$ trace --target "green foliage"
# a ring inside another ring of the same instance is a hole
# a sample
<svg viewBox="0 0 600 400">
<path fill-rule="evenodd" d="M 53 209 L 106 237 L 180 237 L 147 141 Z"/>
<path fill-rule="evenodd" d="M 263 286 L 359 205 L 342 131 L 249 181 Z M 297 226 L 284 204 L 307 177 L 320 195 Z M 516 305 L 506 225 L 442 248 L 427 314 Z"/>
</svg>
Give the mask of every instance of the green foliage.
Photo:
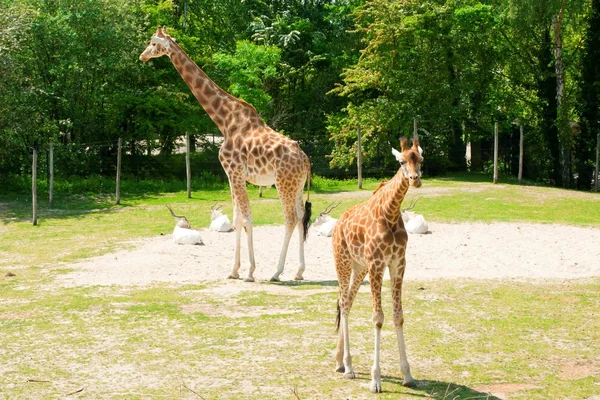
<svg viewBox="0 0 600 400">
<path fill-rule="evenodd" d="M 413 120 L 418 120 L 429 174 L 466 169 L 463 150 L 468 142 L 476 152 L 471 169 L 480 172 L 491 156 L 485 149 L 491 146 L 494 121 L 501 123 L 501 145 L 507 172 L 517 173 L 518 131 L 512 123 L 517 120 L 525 123 L 525 175 L 543 182 L 569 185 L 562 171 L 578 170 L 580 187 L 589 189 L 595 156 L 594 95 L 598 79 L 594 71 L 597 5 L 591 0 L 569 3 L 562 21 L 561 36 L 565 91 L 558 104 L 552 17 L 561 12 L 562 0 L 531 2 L 507 0 L 443 0 L 428 2 L 409 0 L 346 0 L 266 2 L 262 1 L 157 0 L 80 1 L 4 0 L 0 25 L 0 173 L 24 173 L 29 169 L 32 146 L 43 151 L 50 142 L 75 145 L 71 153 L 62 155 L 58 169 L 82 175 L 99 172 L 94 158 L 76 148 L 113 142 L 120 136 L 133 155 L 154 154 L 169 155 L 177 150 L 177 141 L 187 133 L 199 138 L 217 130 L 166 57 L 142 64 L 137 57 L 158 25 L 164 25 L 195 62 L 227 90 L 253 104 L 275 129 L 297 140 L 313 161 L 314 172 L 329 176 L 348 175 L 355 161 L 357 125 L 362 128 L 365 170 L 370 175 L 382 175 L 395 168 L 388 152 L 401 136 L 412 136 Z M 105 150 L 94 150 L 99 158 Z"/>
<path fill-rule="evenodd" d="M 246 41 L 241 41 L 236 43 L 236 50 L 234 54 L 217 53 L 213 55 L 213 60 L 218 71 L 228 77 L 229 84 L 226 88 L 227 91 L 235 96 L 240 98 L 253 105 L 259 113 L 266 115 L 271 97 L 265 90 L 268 85 L 269 81 L 277 78 L 277 68 L 280 61 L 280 48 L 273 46 L 258 46 Z"/>
</svg>

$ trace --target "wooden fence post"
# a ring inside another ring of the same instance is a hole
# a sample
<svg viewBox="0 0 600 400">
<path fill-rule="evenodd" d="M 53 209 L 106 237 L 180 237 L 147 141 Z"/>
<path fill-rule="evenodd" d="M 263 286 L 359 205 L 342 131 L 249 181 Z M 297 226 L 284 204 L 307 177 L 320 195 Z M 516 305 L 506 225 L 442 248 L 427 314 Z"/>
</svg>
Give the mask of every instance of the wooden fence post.
<svg viewBox="0 0 600 400">
<path fill-rule="evenodd" d="M 599 157 L 600 151 L 600 132 L 597 136 L 596 158 L 595 175 L 595 191 L 598 192 L 600 187 L 599 178 L 600 178 L 599 173 L 600 155 Z"/>
<path fill-rule="evenodd" d="M 187 190 L 187 198 L 191 198 L 191 175 L 190 154 L 190 137 L 189 133 L 186 133 L 186 168 Z"/>
<path fill-rule="evenodd" d="M 362 154 L 361 133 L 361 129 L 359 125 L 357 128 L 357 162 L 358 184 L 358 188 L 362 190 Z"/>
<path fill-rule="evenodd" d="M 119 138 L 118 141 L 117 163 L 116 178 L 116 204 L 119 205 L 120 203 L 120 177 L 121 171 L 122 149 L 122 138 Z"/>
<path fill-rule="evenodd" d="M 53 149 L 53 143 L 54 142 L 50 141 L 49 146 L 49 208 L 53 208 L 53 195 L 54 175 L 54 170 Z"/>
<path fill-rule="evenodd" d="M 519 149 L 520 149 L 519 156 L 519 166 L 518 179 L 518 183 L 521 184 L 522 183 L 523 165 L 523 161 L 524 139 L 524 127 L 522 122 L 520 122 L 519 125 L 520 132 L 520 136 Z"/>
<path fill-rule="evenodd" d="M 37 198 L 37 160 L 38 156 L 37 149 L 33 149 L 32 173 L 32 195 L 33 215 L 32 222 L 34 226 L 37 225 L 37 213 L 38 209 Z"/>
<path fill-rule="evenodd" d="M 498 175 L 498 142 L 499 144 L 498 135 L 498 122 L 495 122 L 494 127 L 494 160 L 493 179 L 493 183 L 497 185 Z"/>
</svg>

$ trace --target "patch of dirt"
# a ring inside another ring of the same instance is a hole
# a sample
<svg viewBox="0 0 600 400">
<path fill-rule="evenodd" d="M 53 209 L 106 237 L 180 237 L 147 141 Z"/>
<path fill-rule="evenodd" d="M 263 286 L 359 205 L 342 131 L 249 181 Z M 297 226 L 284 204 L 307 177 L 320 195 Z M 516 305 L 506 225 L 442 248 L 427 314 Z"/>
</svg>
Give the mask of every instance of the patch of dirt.
<svg viewBox="0 0 600 400">
<path fill-rule="evenodd" d="M 526 390 L 537 389 L 540 387 L 535 385 L 530 384 L 512 383 L 506 383 L 504 384 L 499 384 L 479 386 L 474 388 L 476 390 L 480 392 L 487 393 L 493 396 L 497 397 L 501 399 L 507 399 L 506 394 L 515 393 Z"/>
<path fill-rule="evenodd" d="M 589 377 L 595 375 L 600 372 L 600 366 L 592 362 L 588 361 L 570 361 L 559 366 L 559 375 L 560 379 L 567 380 L 577 380 Z"/>
<path fill-rule="evenodd" d="M 408 245 L 406 279 L 414 281 L 442 278 L 509 279 L 535 280 L 600 277 L 600 229 L 555 225 L 506 223 L 482 224 L 458 224 L 429 222 L 430 232 L 424 235 L 410 235 Z M 233 269 L 235 233 L 223 233 L 201 230 L 204 246 L 178 245 L 173 243 L 171 234 L 132 242 L 133 249 L 119 251 L 72 264 L 54 266 L 61 269 L 73 269 L 71 273 L 58 275 L 55 282 L 61 286 L 112 285 L 131 286 L 151 284 L 155 282 L 185 284 L 215 281 L 226 283 L 224 290 L 248 290 L 252 284 L 227 279 Z M 318 236 L 313 232 L 309 235 L 305 248 L 306 269 L 303 282 L 321 286 L 324 291 L 335 290 L 337 279 L 331 249 L 331 238 Z M 284 226 L 263 226 L 253 229 L 256 264 L 255 278 L 259 282 L 267 282 L 275 272 L 284 233 Z M 305 291 L 293 289 L 299 259 L 297 234 L 294 234 L 290 243 L 284 272 L 280 278 L 289 282 L 284 285 L 262 285 L 267 290 L 301 294 Z M 246 277 L 248 269 L 247 244 L 244 232 L 242 239 L 240 278 Z"/>
<path fill-rule="evenodd" d="M 22 312 L 16 313 L 0 313 L 0 320 L 9 320 L 26 319 L 34 317 L 36 315 L 32 312 Z"/>
<path fill-rule="evenodd" d="M 208 316 L 222 316 L 226 315 L 229 318 L 259 317 L 265 315 L 272 315 L 291 314 L 301 312 L 301 310 L 292 310 L 276 309 L 265 307 L 260 307 L 254 306 L 249 308 L 238 306 L 237 307 L 223 306 L 212 304 L 185 304 L 187 305 L 182 305 L 180 309 L 183 314 L 201 313 Z"/>
</svg>

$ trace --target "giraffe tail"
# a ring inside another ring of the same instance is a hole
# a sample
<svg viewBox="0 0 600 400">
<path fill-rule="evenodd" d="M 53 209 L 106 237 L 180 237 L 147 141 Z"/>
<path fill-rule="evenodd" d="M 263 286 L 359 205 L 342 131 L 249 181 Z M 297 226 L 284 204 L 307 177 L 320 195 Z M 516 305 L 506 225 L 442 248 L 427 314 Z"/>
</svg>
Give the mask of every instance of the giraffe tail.
<svg viewBox="0 0 600 400">
<path fill-rule="evenodd" d="M 335 332 L 337 333 L 339 330 L 341 318 L 341 311 L 339 302 L 339 298 L 338 297 L 337 304 L 337 314 L 335 322 Z"/>
<path fill-rule="evenodd" d="M 306 241 L 308 233 L 308 230 L 310 226 L 311 222 L 312 205 L 310 201 L 307 200 L 305 203 L 305 211 L 302 222 L 303 226 L 304 236 L 304 241 Z"/>
<path fill-rule="evenodd" d="M 305 203 L 305 212 L 302 221 L 304 236 L 304 241 L 306 241 L 308 233 L 309 228 L 311 223 L 312 205 L 310 201 L 310 185 L 311 175 L 310 162 L 308 162 L 307 185 L 308 190 L 307 199 Z"/>
</svg>

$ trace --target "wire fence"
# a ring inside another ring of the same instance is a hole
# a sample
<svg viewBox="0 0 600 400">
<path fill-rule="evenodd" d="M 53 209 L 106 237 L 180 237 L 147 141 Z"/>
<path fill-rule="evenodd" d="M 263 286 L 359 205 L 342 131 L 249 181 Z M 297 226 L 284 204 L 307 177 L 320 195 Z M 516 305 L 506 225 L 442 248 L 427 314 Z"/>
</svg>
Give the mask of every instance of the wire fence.
<svg viewBox="0 0 600 400">
<path fill-rule="evenodd" d="M 114 191 L 117 165 L 118 139 L 85 143 L 54 144 L 53 149 L 54 178 L 58 180 L 69 180 L 86 179 L 91 180 L 90 185 L 101 193 Z M 162 154 L 154 147 L 143 141 L 130 141 L 125 143 L 122 150 L 121 175 L 124 180 L 140 182 L 146 180 L 155 180 L 186 181 L 186 170 L 185 145 L 179 145 L 173 154 Z M 470 145 L 461 152 L 450 154 L 425 152 L 425 162 L 422 168 L 425 176 L 436 176 L 452 171 L 472 171 L 493 174 L 494 149 L 493 140 L 485 140 Z M 190 154 L 191 180 L 227 181 L 226 175 L 218 159 L 218 153 L 222 138 L 218 134 L 196 139 Z M 312 174 L 328 178 L 341 179 L 357 179 L 358 168 L 356 164 L 343 168 L 335 168 L 330 165 L 330 150 L 326 148 L 316 148 L 309 145 L 304 149 L 311 159 Z M 382 153 L 374 157 L 363 157 L 362 177 L 380 179 L 389 178 L 397 171 L 398 165 L 391 155 Z M 498 148 L 498 173 L 502 176 L 517 176 L 519 169 L 519 144 L 505 139 Z M 39 152 L 37 174 L 42 185 L 50 180 L 50 155 L 48 150 Z M 523 176 L 528 179 L 540 180 L 539 163 L 530 163 L 526 148 L 523 163 Z M 23 173 L 30 174 L 32 171 L 25 169 Z"/>
</svg>

